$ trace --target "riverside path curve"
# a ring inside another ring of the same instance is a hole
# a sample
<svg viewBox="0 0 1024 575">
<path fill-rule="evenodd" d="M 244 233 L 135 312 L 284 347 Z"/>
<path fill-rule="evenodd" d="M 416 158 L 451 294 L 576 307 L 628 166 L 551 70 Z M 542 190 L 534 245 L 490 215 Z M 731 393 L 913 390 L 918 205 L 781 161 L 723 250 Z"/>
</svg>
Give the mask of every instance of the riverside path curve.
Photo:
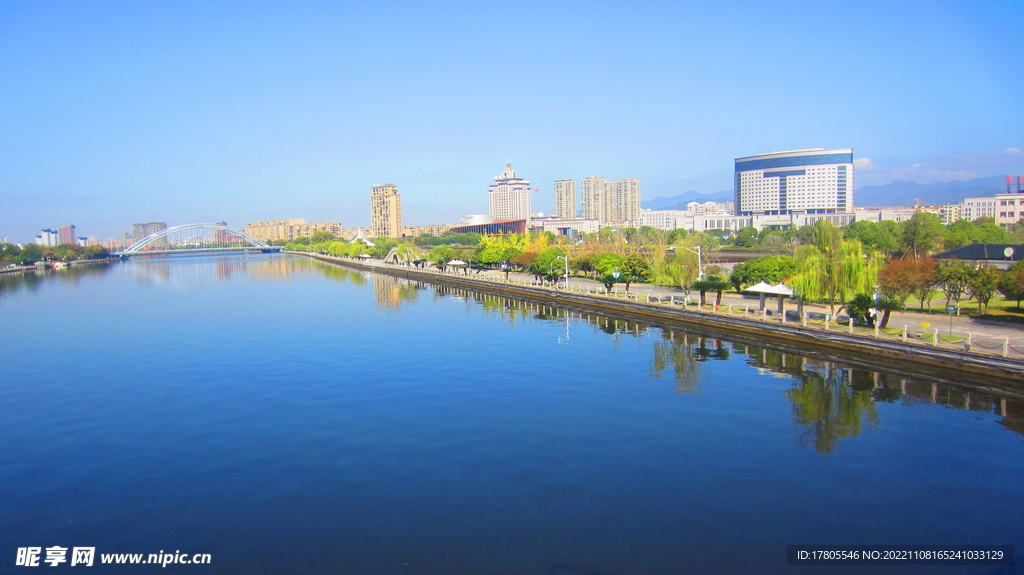
<svg viewBox="0 0 1024 575">
<path fill-rule="evenodd" d="M 972 385 L 992 391 L 999 390 L 1024 398 L 1024 346 L 1008 345 L 1009 338 L 994 340 L 981 333 L 986 326 L 977 326 L 978 332 L 950 338 L 933 331 L 915 331 L 907 327 L 884 331 L 863 329 L 846 323 L 813 318 L 811 313 L 797 319 L 792 312 L 782 315 L 767 313 L 745 306 L 723 305 L 716 311 L 712 305 L 704 309 L 683 303 L 679 297 L 641 293 L 648 290 L 646 285 L 638 293 L 606 295 L 603 289 L 583 285 L 574 278 L 569 289 L 543 286 L 522 278 L 513 278 L 506 282 L 502 271 L 474 275 L 401 265 L 388 265 L 378 260 L 365 259 L 358 260 L 305 252 L 287 252 L 348 268 L 515 298 L 537 300 L 554 306 L 582 308 L 614 316 L 636 318 L 655 324 L 716 331 L 733 338 L 751 339 L 755 343 L 807 352 L 809 347 L 839 355 L 844 359 L 938 379 L 959 385 Z M 980 345 L 983 339 L 990 345 Z"/>
</svg>

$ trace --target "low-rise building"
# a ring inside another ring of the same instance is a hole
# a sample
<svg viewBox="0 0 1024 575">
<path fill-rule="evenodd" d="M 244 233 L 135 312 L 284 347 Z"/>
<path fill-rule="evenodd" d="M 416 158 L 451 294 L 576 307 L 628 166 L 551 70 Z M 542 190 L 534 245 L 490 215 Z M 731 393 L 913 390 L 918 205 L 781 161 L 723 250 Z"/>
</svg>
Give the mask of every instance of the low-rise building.
<svg viewBox="0 0 1024 575">
<path fill-rule="evenodd" d="M 425 234 L 429 234 L 435 236 L 440 236 L 447 232 L 452 228 L 452 224 L 443 224 L 439 225 L 435 224 L 424 226 L 405 226 L 403 235 L 406 237 L 418 237 Z"/>
<path fill-rule="evenodd" d="M 995 219 L 995 223 L 1005 228 L 1018 222 L 1024 215 L 1024 192 L 996 194 L 990 197 L 965 198 L 960 205 L 960 219 L 975 220 L 982 217 L 990 217 Z"/>
<path fill-rule="evenodd" d="M 974 266 L 988 266 L 1003 270 L 1007 269 L 1016 262 L 1024 259 L 1024 245 L 1004 244 L 972 244 L 935 255 L 934 257 L 940 259 L 955 259 L 967 262 Z"/>
<path fill-rule="evenodd" d="M 506 234 L 517 233 L 519 234 L 527 232 L 527 219 L 518 219 L 516 220 L 500 220 L 486 223 L 457 226 L 450 228 L 449 233 L 469 233 L 492 234 Z"/>
<path fill-rule="evenodd" d="M 552 217 L 534 218 L 531 222 L 531 229 L 551 232 L 557 235 L 574 235 L 588 233 L 594 233 L 600 230 L 600 223 L 597 219 L 574 218 L 561 218 L 556 216 Z"/>
</svg>

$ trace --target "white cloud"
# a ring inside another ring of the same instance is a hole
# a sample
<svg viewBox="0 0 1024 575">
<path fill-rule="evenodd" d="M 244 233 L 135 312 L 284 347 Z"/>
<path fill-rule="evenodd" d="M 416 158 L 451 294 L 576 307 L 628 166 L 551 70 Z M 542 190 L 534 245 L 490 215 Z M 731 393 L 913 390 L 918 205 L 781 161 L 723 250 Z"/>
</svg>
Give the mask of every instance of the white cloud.
<svg viewBox="0 0 1024 575">
<path fill-rule="evenodd" d="M 690 179 L 689 176 L 683 175 L 681 175 L 677 178 L 681 180 L 686 180 Z"/>
<path fill-rule="evenodd" d="M 1002 150 L 976 154 L 933 157 L 902 165 L 887 165 L 883 162 L 876 163 L 868 158 L 854 159 L 857 170 L 857 185 L 878 185 L 897 180 L 905 180 L 925 184 L 957 180 L 961 181 L 996 175 L 1024 173 L 1024 149 L 1012 147 Z"/>
</svg>

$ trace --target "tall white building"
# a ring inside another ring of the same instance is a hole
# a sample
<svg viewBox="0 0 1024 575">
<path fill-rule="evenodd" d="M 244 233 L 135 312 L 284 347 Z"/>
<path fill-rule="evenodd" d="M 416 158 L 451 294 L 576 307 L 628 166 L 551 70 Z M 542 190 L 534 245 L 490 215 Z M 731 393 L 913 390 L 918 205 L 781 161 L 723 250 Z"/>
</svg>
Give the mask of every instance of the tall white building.
<svg viewBox="0 0 1024 575">
<path fill-rule="evenodd" d="M 36 236 L 35 241 L 36 244 L 46 246 L 55 246 L 59 245 L 58 232 L 51 229 L 43 229 L 40 234 Z"/>
<path fill-rule="evenodd" d="M 768 215 L 832 214 L 852 212 L 854 183 L 853 148 L 831 149 L 816 148 L 762 154 L 735 159 L 734 194 L 735 213 L 741 216 Z"/>
<path fill-rule="evenodd" d="M 597 220 L 603 224 L 607 223 L 609 219 L 607 216 L 608 204 L 605 193 L 605 179 L 597 176 L 591 176 L 583 179 L 581 183 L 582 199 L 582 212 L 583 218 Z"/>
<path fill-rule="evenodd" d="M 583 217 L 600 221 L 602 225 L 638 225 L 640 214 L 641 185 L 639 178 L 628 178 L 620 180 L 607 180 L 601 177 L 593 176 L 582 179 L 583 210 Z"/>
<path fill-rule="evenodd" d="M 560 218 L 573 218 L 577 217 L 576 182 L 572 179 L 562 179 L 554 182 L 555 215 Z"/>
<path fill-rule="evenodd" d="M 489 187 L 489 197 L 490 215 L 497 220 L 527 220 L 528 225 L 531 213 L 530 182 L 517 176 L 511 164 L 507 164 L 503 174 L 495 178 L 495 183 Z"/>
</svg>

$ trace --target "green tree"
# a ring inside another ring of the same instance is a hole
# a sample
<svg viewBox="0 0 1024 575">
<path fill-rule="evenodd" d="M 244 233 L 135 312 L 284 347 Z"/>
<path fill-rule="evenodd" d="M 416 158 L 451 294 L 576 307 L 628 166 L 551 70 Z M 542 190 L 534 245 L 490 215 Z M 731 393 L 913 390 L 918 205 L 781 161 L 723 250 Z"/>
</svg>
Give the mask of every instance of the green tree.
<svg viewBox="0 0 1024 575">
<path fill-rule="evenodd" d="M 875 222 L 867 220 L 860 220 L 844 228 L 845 238 L 859 240 L 867 251 L 878 251 L 888 255 L 899 249 L 898 235 L 894 232 L 900 231 L 894 226 L 888 225 L 896 222 Z"/>
<path fill-rule="evenodd" d="M 625 258 L 617 254 L 609 252 L 598 254 L 595 259 L 595 267 L 599 276 L 599 280 L 605 287 L 607 291 L 611 291 L 616 283 L 620 280 L 622 276 L 621 267 Z M 619 271 L 619 278 L 615 278 L 614 272 Z"/>
<path fill-rule="evenodd" d="M 789 256 L 766 256 L 753 259 L 735 266 L 729 280 L 738 293 L 744 287 L 758 283 L 762 281 L 772 284 L 777 284 L 787 279 L 797 272 L 796 260 Z"/>
<path fill-rule="evenodd" d="M 455 259 L 453 247 L 448 246 L 439 246 L 433 248 L 428 255 L 428 259 L 443 271 L 449 262 Z"/>
<path fill-rule="evenodd" d="M 892 311 L 901 311 L 905 310 L 905 305 L 903 301 L 891 296 L 884 296 L 875 301 L 872 307 L 883 314 L 881 321 L 879 324 L 879 328 L 884 329 L 888 324 L 890 317 Z"/>
<path fill-rule="evenodd" d="M 945 230 L 938 215 L 930 212 L 917 212 L 911 219 L 902 222 L 902 228 L 901 247 L 905 253 L 918 257 L 927 256 L 937 248 L 942 241 Z"/>
<path fill-rule="evenodd" d="M 963 261 L 955 259 L 951 259 L 940 263 L 936 271 L 936 280 L 939 288 L 946 296 L 946 306 L 948 307 L 951 301 L 959 302 L 966 291 L 968 283 L 972 275 L 972 269 L 970 265 Z"/>
<path fill-rule="evenodd" d="M 849 316 L 853 318 L 860 323 L 868 323 L 868 319 L 870 311 L 874 306 L 874 300 L 872 296 L 868 294 L 861 293 L 856 295 L 846 306 Z"/>
<path fill-rule="evenodd" d="M 668 244 L 679 245 L 682 241 L 687 239 L 690 235 L 689 231 L 684 228 L 679 228 L 668 231 L 666 241 Z"/>
<path fill-rule="evenodd" d="M 738 229 L 733 240 L 734 245 L 741 247 L 753 247 L 758 244 L 759 236 L 758 230 L 754 227 L 749 226 Z"/>
<path fill-rule="evenodd" d="M 314 231 L 311 235 L 309 239 L 310 243 L 317 244 L 330 241 L 335 238 L 334 234 L 329 231 L 325 230 Z"/>
<path fill-rule="evenodd" d="M 538 277 L 542 277 L 549 281 L 554 281 L 563 274 L 564 266 L 564 262 L 557 257 L 566 255 L 560 248 L 549 248 L 540 252 L 531 264 L 529 268 L 530 273 Z"/>
<path fill-rule="evenodd" d="M 983 266 L 973 270 L 967 284 L 967 291 L 969 298 L 974 299 L 979 303 L 979 311 L 985 314 L 990 301 L 997 291 L 998 285 L 1001 278 L 1001 271 L 995 268 L 987 266 Z"/>
<path fill-rule="evenodd" d="M 1008 300 L 1015 300 L 1017 303 L 1017 310 L 1021 309 L 1021 301 L 1024 300 L 1024 260 L 1017 262 L 1011 266 L 1009 270 L 1003 273 L 998 284 L 998 289 L 1003 296 Z"/>
<path fill-rule="evenodd" d="M 651 265 L 643 258 L 635 253 L 625 257 L 620 266 L 621 270 L 621 279 L 625 284 L 626 293 L 628 293 L 630 284 L 635 282 L 642 283 L 647 281 L 651 273 Z"/>
<path fill-rule="evenodd" d="M 776 231 L 772 231 L 766 234 L 760 239 L 759 246 L 762 250 L 773 255 L 791 255 L 794 247 L 787 241 L 783 232 Z"/>
<path fill-rule="evenodd" d="M 958 220 L 948 226 L 944 239 L 944 248 L 947 250 L 952 250 L 978 242 L 978 226 L 967 220 Z"/>
<path fill-rule="evenodd" d="M 716 275 L 710 275 L 702 279 L 694 282 L 691 289 L 698 291 L 700 296 L 700 306 L 706 305 L 706 293 L 710 291 L 717 292 L 716 302 L 716 306 L 721 304 L 722 292 L 726 290 L 730 287 L 730 283 L 723 277 Z"/>
<path fill-rule="evenodd" d="M 1005 229 L 994 223 L 988 223 L 977 226 L 978 242 L 986 244 L 999 244 L 1011 242 L 1011 235 Z"/>
<path fill-rule="evenodd" d="M 28 265 L 42 260 L 44 256 L 43 249 L 38 244 L 25 244 L 17 254 L 15 257 L 15 263 L 22 265 Z"/>
<path fill-rule="evenodd" d="M 823 300 L 829 303 L 831 312 L 834 316 L 836 302 L 848 300 L 855 293 L 870 291 L 876 280 L 878 263 L 873 254 L 865 254 L 859 240 L 844 240 L 841 231 L 829 222 L 821 219 L 814 227 L 813 243 L 801 246 L 796 251 L 796 262 L 797 272 L 790 280 L 790 285 L 800 297 L 812 300 Z"/>
</svg>

